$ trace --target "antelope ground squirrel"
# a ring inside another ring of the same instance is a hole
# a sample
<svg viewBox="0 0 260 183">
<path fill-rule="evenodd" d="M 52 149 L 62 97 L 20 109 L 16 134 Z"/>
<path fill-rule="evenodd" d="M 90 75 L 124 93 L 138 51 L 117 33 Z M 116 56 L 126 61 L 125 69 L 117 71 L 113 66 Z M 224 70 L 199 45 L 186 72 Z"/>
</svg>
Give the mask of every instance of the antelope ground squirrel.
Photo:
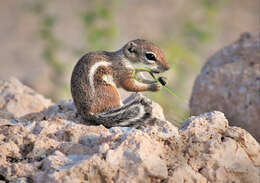
<svg viewBox="0 0 260 183">
<path fill-rule="evenodd" d="M 86 120 L 94 124 L 101 124 L 107 127 L 120 126 L 139 126 L 140 124 L 144 124 L 151 120 L 151 102 L 152 101 L 141 95 L 136 95 L 137 97 L 127 102 L 122 102 L 117 88 L 121 87 L 126 90 L 131 92 L 154 91 L 159 91 L 162 87 L 159 83 L 146 79 L 141 72 L 137 73 L 138 80 L 134 79 L 135 68 L 140 67 L 145 67 L 150 69 L 154 73 L 164 72 L 170 68 L 161 49 L 152 43 L 145 40 L 137 39 L 129 42 L 117 51 L 113 52 L 100 51 L 87 53 L 80 59 L 74 68 L 71 79 L 71 91 L 75 106 L 80 115 Z"/>
</svg>

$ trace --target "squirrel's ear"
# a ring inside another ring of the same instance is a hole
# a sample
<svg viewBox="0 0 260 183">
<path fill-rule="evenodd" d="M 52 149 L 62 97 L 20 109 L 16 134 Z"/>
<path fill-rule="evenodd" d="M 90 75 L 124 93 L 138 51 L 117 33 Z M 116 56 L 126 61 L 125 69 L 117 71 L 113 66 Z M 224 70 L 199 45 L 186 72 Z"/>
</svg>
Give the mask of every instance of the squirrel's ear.
<svg viewBox="0 0 260 183">
<path fill-rule="evenodd" d="M 137 46 L 134 42 L 129 42 L 127 45 L 127 50 L 131 53 L 132 53 L 136 52 Z"/>
</svg>

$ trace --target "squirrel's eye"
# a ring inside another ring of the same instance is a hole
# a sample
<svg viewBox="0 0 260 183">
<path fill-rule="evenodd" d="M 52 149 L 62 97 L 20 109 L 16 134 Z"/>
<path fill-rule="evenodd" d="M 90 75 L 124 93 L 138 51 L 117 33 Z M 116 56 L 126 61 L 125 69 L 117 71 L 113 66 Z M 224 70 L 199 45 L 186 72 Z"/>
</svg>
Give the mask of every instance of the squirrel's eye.
<svg viewBox="0 0 260 183">
<path fill-rule="evenodd" d="M 147 59 L 148 60 L 152 61 L 156 61 L 156 56 L 152 53 L 149 52 L 145 54 L 145 55 Z"/>
</svg>

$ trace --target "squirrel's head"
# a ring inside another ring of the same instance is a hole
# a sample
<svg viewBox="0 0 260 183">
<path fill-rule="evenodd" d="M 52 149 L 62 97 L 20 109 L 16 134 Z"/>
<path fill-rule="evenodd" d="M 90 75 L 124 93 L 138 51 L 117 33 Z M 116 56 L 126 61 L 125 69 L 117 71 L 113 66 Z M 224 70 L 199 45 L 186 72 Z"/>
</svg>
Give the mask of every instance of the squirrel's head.
<svg viewBox="0 0 260 183">
<path fill-rule="evenodd" d="M 146 67 L 150 68 L 153 72 L 158 73 L 163 72 L 167 70 L 169 70 L 170 67 L 168 63 L 165 58 L 163 51 L 158 47 L 154 44 L 148 41 L 140 39 L 136 39 L 129 42 L 123 47 L 123 53 L 126 59 L 130 61 L 133 65 L 135 67 Z"/>
</svg>

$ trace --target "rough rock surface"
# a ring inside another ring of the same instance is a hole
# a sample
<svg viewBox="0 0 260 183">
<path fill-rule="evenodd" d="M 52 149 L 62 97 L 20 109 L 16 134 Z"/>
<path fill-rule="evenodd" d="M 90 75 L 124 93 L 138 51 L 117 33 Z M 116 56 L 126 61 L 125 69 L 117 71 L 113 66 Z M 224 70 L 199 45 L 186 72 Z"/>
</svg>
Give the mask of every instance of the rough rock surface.
<svg viewBox="0 0 260 183">
<path fill-rule="evenodd" d="M 230 122 L 230 125 L 238 126 L 248 130 L 260 143 L 260 33 L 246 33 L 241 35 L 240 39 L 234 43 L 224 48 L 211 57 L 209 59 L 203 68 L 200 75 L 197 78 L 193 88 L 192 96 L 190 102 L 190 111 L 192 115 L 196 115 L 215 110 L 222 111 Z"/>
<path fill-rule="evenodd" d="M 168 122 L 162 120 L 151 126 L 142 127 L 138 129 L 126 127 L 115 127 L 108 129 L 102 126 L 94 126 L 86 125 L 77 115 L 71 100 L 65 100 L 38 113 L 32 113 L 18 118 L 0 117 L 0 182 L 24 183 L 39 182 L 57 183 L 106 182 L 139 182 L 170 183 L 193 182 L 205 183 L 210 182 L 228 182 L 253 183 L 260 182 L 260 146 L 248 132 L 238 127 L 230 127 L 223 113 L 219 112 L 211 112 L 186 120 L 179 129 Z M 160 107 L 155 105 L 155 113 L 160 116 Z"/>
<path fill-rule="evenodd" d="M 25 86 L 16 79 L 14 78 L 10 78 L 9 80 L 5 81 L 0 80 L 0 116 L 5 116 L 10 118 L 14 116 L 19 117 L 32 112 L 39 112 L 53 104 L 51 101 L 45 98 L 41 95 L 32 90 L 32 89 Z"/>
</svg>

